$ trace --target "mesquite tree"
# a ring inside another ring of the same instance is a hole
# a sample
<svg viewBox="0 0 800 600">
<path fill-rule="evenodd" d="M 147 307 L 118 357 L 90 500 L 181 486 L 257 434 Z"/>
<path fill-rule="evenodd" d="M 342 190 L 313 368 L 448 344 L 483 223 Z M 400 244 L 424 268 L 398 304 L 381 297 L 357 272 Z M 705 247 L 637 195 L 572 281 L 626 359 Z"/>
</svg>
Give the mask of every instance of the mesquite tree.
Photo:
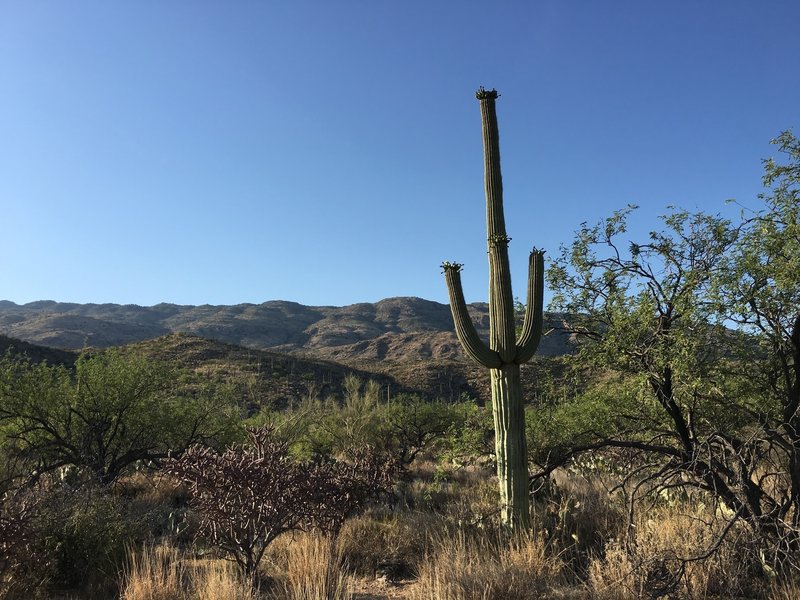
<svg viewBox="0 0 800 600">
<path fill-rule="evenodd" d="M 488 250 L 490 273 L 489 296 L 490 334 L 488 345 L 480 339 L 468 313 L 460 280 L 461 264 L 447 262 L 442 265 L 447 282 L 451 308 L 457 335 L 467 355 L 490 371 L 495 434 L 495 449 L 501 501 L 501 516 L 503 524 L 512 529 L 529 527 L 529 494 L 524 409 L 520 378 L 520 365 L 532 358 L 538 346 L 542 331 L 543 277 L 543 252 L 535 249 L 530 254 L 526 313 L 521 334 L 517 340 L 508 253 L 509 238 L 506 233 L 503 210 L 498 131 L 495 103 L 498 96 L 497 91 L 480 88 L 476 94 L 481 108 L 484 155 Z"/>
</svg>

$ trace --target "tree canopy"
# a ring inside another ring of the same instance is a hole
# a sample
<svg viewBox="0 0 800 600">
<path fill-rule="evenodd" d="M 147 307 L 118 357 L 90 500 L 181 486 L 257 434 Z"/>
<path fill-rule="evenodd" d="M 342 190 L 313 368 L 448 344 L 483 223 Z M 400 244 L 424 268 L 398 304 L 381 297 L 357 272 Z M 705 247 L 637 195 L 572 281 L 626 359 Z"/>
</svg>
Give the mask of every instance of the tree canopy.
<svg viewBox="0 0 800 600">
<path fill-rule="evenodd" d="M 797 545 L 800 519 L 800 323 L 800 143 L 789 131 L 773 141 L 788 158 L 786 162 L 766 160 L 761 210 L 745 212 L 736 224 L 718 216 L 672 209 L 663 218 L 663 228 L 651 232 L 646 240 L 626 240 L 631 205 L 592 227 L 583 223 L 571 245 L 563 248 L 548 270 L 549 282 L 556 290 L 552 308 L 566 313 L 567 328 L 580 339 L 577 362 L 592 369 L 601 384 L 582 399 L 596 419 L 579 418 L 574 409 L 558 408 L 549 415 L 570 428 L 572 441 L 561 439 L 555 450 L 539 458 L 544 474 L 585 450 L 610 449 L 634 457 L 627 481 L 632 497 L 678 486 L 699 488 L 724 505 L 733 520 L 741 518 L 770 539 L 780 559 L 787 559 Z"/>
<path fill-rule="evenodd" d="M 139 461 L 158 461 L 173 453 L 179 453 L 194 443 L 227 439 L 235 422 L 233 412 L 211 394 L 184 386 L 178 390 L 175 371 L 167 365 L 141 357 L 111 350 L 98 354 L 80 356 L 73 372 L 65 367 L 33 362 L 7 355 L 0 360 L 0 429 L 8 459 L 24 463 L 29 472 L 39 474 L 70 466 L 87 472 L 100 483 L 109 484 Z"/>
</svg>

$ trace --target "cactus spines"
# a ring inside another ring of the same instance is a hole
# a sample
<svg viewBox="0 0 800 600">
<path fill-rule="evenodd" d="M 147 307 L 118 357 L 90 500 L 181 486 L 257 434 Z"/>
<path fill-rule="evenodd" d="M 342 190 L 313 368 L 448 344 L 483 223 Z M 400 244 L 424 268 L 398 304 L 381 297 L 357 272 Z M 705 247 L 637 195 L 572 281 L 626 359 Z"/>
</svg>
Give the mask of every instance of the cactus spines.
<svg viewBox="0 0 800 600">
<path fill-rule="evenodd" d="M 542 335 L 543 274 L 544 270 L 543 251 L 535 249 L 530 253 L 526 312 L 521 335 L 517 340 L 508 253 L 509 238 L 506 233 L 503 209 L 499 149 L 499 138 L 495 105 L 498 92 L 481 88 L 475 93 L 480 103 L 483 139 L 487 226 L 487 241 L 490 272 L 489 293 L 490 332 L 488 345 L 481 340 L 469 316 L 463 294 L 460 275 L 462 264 L 446 262 L 442 265 L 448 288 L 450 304 L 457 335 L 467 355 L 490 371 L 491 388 L 495 431 L 495 445 L 503 524 L 511 530 L 526 528 L 530 526 L 528 487 L 527 452 L 525 437 L 524 408 L 520 378 L 520 366 L 534 355 Z"/>
</svg>

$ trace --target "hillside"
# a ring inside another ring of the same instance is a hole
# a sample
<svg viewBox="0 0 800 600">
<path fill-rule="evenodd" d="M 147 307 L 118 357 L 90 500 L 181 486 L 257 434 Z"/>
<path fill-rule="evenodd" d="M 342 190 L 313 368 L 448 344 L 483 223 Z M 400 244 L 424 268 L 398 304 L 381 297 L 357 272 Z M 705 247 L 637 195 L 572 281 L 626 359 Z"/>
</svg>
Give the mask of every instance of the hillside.
<svg viewBox="0 0 800 600">
<path fill-rule="evenodd" d="M 355 375 L 362 381 L 375 380 L 380 386 L 382 398 L 392 398 L 405 392 L 427 398 L 454 401 L 467 396 L 483 403 L 490 400 L 486 371 L 467 360 L 451 360 L 433 359 L 412 361 L 366 360 L 339 362 L 301 355 L 254 349 L 182 333 L 176 333 L 122 346 L 120 351 L 140 354 L 191 371 L 211 381 L 230 383 L 238 396 L 253 409 L 268 404 L 280 407 L 299 402 L 309 396 L 342 398 L 344 394 L 344 380 L 349 375 Z M 562 375 L 563 361 L 556 357 L 535 357 L 531 364 L 522 366 L 523 384 L 529 397 L 534 402 L 538 392 Z M 78 352 L 50 348 L 0 336 L 0 351 L 24 355 L 36 362 L 45 360 L 49 363 L 73 366 Z"/>
<path fill-rule="evenodd" d="M 253 349 L 278 351 L 343 362 L 378 361 L 402 362 L 428 359 L 459 361 L 465 358 L 453 332 L 452 319 L 447 305 L 412 297 L 400 297 L 341 307 L 314 307 L 283 301 L 225 306 L 187 306 L 166 304 L 144 307 L 135 305 L 59 303 L 52 301 L 41 301 L 20 305 L 7 301 L 0 301 L 0 334 L 28 342 L 62 349 L 101 348 L 140 342 L 173 333 L 186 333 Z M 543 338 L 539 355 L 552 356 L 568 353 L 570 345 L 565 335 L 555 331 Z M 480 334 L 488 336 L 488 305 L 475 302 L 468 307 Z M 558 322 L 557 315 L 548 315 L 545 330 L 552 329 Z"/>
<path fill-rule="evenodd" d="M 73 366 L 79 354 L 73 351 L 57 349 L 31 343 L 8 337 L 0 334 L 0 356 L 8 353 L 19 356 L 24 356 L 35 362 L 40 362 L 45 361 L 50 364 L 61 364 L 69 367 Z"/>
</svg>

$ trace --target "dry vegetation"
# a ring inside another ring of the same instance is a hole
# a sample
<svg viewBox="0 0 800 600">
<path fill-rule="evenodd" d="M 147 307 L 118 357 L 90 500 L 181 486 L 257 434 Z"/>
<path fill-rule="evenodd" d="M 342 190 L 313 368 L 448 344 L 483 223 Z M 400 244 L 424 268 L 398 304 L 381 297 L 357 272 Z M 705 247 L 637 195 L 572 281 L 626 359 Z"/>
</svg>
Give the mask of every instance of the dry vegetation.
<svg viewBox="0 0 800 600">
<path fill-rule="evenodd" d="M 120 598 L 126 600 L 293 600 L 297 599 L 414 600 L 524 599 L 529 598 L 620 600 L 662 597 L 688 599 L 758 598 L 777 600 L 797 597 L 797 581 L 772 571 L 760 549 L 758 537 L 744 522 L 731 522 L 724 505 L 699 492 L 689 495 L 679 488 L 653 496 L 631 508 L 612 455 L 575 462 L 537 483 L 531 502 L 533 530 L 510 538 L 498 528 L 498 493 L 486 442 L 488 409 L 407 400 L 403 407 L 382 405 L 371 397 L 376 388 L 351 380 L 345 402 L 308 400 L 292 411 L 284 410 L 262 416 L 271 435 L 280 435 L 273 446 L 255 443 L 251 462 L 243 453 L 225 468 L 258 468 L 259 460 L 279 459 L 286 469 L 310 456 L 337 456 L 346 461 L 348 448 L 371 447 L 384 435 L 387 450 L 399 443 L 415 451 L 389 495 L 345 506 L 332 529 L 315 525 L 314 502 L 329 502 L 288 477 L 285 483 L 297 486 L 296 504 L 305 506 L 292 525 L 270 542 L 254 577 L 243 573 L 208 528 L 199 505 L 192 502 L 192 488 L 158 470 L 143 469 L 126 474 L 108 488 L 95 485 L 71 470 L 59 477 L 45 476 L 16 503 L 3 502 L 0 576 L 4 582 L 0 598 Z M 281 492 L 280 478 L 268 477 L 272 490 L 291 512 L 293 494 Z M 237 486 L 259 481 L 252 474 L 239 481 L 229 473 Z M 256 490 L 251 502 L 274 502 Z M 438 430 L 438 437 L 423 435 L 422 424 Z M 454 425 L 450 430 L 435 419 L 436 415 Z M 245 449 L 237 444 L 228 453 Z M 408 445 L 418 439 L 420 448 Z"/>
<path fill-rule="evenodd" d="M 373 599 L 446 600 L 551 598 L 555 599 L 622 600 L 663 597 L 688 599 L 761 598 L 772 600 L 796 598 L 797 584 L 789 580 L 779 582 L 765 574 L 756 552 L 752 533 L 743 526 L 735 528 L 719 543 L 725 521 L 700 498 L 665 501 L 638 513 L 632 528 L 626 523 L 626 506 L 621 495 L 609 496 L 604 485 L 591 483 L 582 473 L 559 472 L 557 485 L 538 495 L 534 503 L 534 530 L 507 540 L 495 526 L 491 500 L 494 489 L 490 471 L 475 469 L 432 469 L 432 464 L 422 462 L 405 490 L 403 506 L 378 505 L 349 520 L 335 538 L 312 532 L 285 533 L 272 544 L 260 569 L 260 591 L 255 593 L 233 564 L 198 546 L 172 546 L 168 540 L 131 549 L 120 591 L 125 600 L 172 600 L 261 598 L 267 600 L 325 599 Z"/>
</svg>

